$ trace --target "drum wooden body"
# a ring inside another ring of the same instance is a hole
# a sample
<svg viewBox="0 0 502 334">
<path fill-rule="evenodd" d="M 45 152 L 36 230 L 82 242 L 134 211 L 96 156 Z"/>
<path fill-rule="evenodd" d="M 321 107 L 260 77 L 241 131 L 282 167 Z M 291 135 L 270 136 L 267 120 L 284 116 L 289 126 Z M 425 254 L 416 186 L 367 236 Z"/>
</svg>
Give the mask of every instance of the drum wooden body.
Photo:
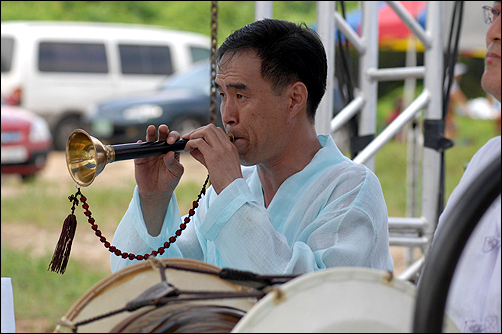
<svg viewBox="0 0 502 334">
<path fill-rule="evenodd" d="M 236 308 L 219 305 L 211 305 L 188 303 L 167 305 L 154 309 L 148 309 L 125 319 L 112 328 L 110 332 L 115 333 L 137 333 L 141 332 L 146 333 L 230 333 L 233 328 L 244 315 L 244 311 Z"/>
<path fill-rule="evenodd" d="M 353 332 L 412 332 L 416 288 L 413 284 L 398 279 L 392 278 L 390 273 L 363 268 L 343 267 L 345 268 L 332 268 L 303 275 L 279 286 L 276 290 L 269 293 L 259 301 L 244 316 L 233 329 L 233 333 L 252 332 L 340 332 L 346 333 Z M 448 318 L 445 322 L 445 332 L 458 332 L 458 330 Z"/>
<path fill-rule="evenodd" d="M 199 322 L 203 321 L 205 315 L 212 314 L 209 319 L 214 319 L 221 316 L 221 321 L 214 325 L 215 330 L 220 332 L 234 324 L 256 303 L 257 298 L 231 298 L 169 303 L 163 307 L 147 306 L 132 312 L 122 312 L 109 317 L 78 326 L 78 332 L 85 332 L 134 331 L 139 332 L 138 323 L 143 322 L 141 330 L 151 327 L 152 322 L 159 322 L 160 317 L 166 319 L 166 314 L 170 313 L 179 315 L 185 312 L 185 318 L 195 320 L 197 313 L 201 315 Z M 60 320 L 54 332 L 68 332 L 72 329 L 63 323 L 73 324 L 109 313 L 124 307 L 149 288 L 161 282 L 160 270 L 152 266 L 148 260 L 127 267 L 98 282 L 79 299 Z M 199 261 L 187 259 L 159 259 L 162 263 L 187 269 L 187 270 L 174 269 L 167 267 L 165 271 L 167 282 L 180 290 L 219 291 L 250 291 L 254 289 L 231 283 L 211 274 L 195 272 L 197 270 L 207 271 L 217 274 L 221 269 L 212 265 Z M 202 331 L 211 331 L 207 327 Z"/>
</svg>

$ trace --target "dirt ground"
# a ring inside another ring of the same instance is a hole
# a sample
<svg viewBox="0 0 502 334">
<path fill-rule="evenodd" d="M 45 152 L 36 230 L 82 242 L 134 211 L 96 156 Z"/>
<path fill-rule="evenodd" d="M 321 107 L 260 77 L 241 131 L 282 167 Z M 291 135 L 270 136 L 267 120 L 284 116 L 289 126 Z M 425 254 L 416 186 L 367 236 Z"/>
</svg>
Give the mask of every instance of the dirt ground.
<svg viewBox="0 0 502 334">
<path fill-rule="evenodd" d="M 59 237 L 59 231 L 50 232 L 34 225 L 26 223 L 21 229 L 19 225 L 7 224 L 1 228 L 1 242 L 24 251 L 28 245 L 37 245 L 30 249 L 31 255 L 40 256 L 52 252 Z M 85 261 L 94 266 L 99 263 L 105 269 L 110 270 L 109 261 L 109 253 L 99 247 L 95 247 L 96 243 L 95 236 L 89 233 L 82 233 L 79 238 L 75 238 L 72 247 L 72 257 Z M 52 152 L 49 157 L 46 168 L 36 177 L 47 181 L 73 184 L 67 169 L 64 152 Z M 107 184 L 111 186 L 119 180 L 124 180 L 128 178 L 134 178 L 134 167 L 132 161 L 121 161 L 123 162 L 112 163 L 106 166 L 104 171 L 98 176 L 100 184 Z M 185 172 L 181 182 L 193 180 L 202 185 L 207 175 L 205 168 L 187 154 L 182 154 L 181 160 L 185 167 Z M 16 331 L 22 333 L 45 332 L 50 324 L 47 319 L 16 319 Z M 2 197 L 16 192 L 21 181 L 19 177 L 15 176 L 2 174 L 1 179 L 1 187 Z M 406 267 L 405 255 L 407 250 L 401 247 L 391 247 L 391 251 L 395 264 L 394 276 L 400 274 Z M 108 231 L 104 230 L 103 235 L 113 235 L 113 230 Z"/>
</svg>

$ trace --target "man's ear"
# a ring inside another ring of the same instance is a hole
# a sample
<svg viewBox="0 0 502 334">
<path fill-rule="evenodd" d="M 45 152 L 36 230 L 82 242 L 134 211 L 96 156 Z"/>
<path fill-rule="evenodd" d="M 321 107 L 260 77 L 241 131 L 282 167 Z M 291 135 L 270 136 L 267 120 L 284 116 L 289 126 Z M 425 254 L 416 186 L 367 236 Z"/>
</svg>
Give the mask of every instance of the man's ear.
<svg viewBox="0 0 502 334">
<path fill-rule="evenodd" d="M 290 117 L 292 118 L 302 111 L 305 111 L 306 109 L 308 97 L 308 91 L 304 83 L 299 81 L 292 83 L 288 90 L 289 91 L 290 105 L 289 112 L 290 110 Z"/>
</svg>

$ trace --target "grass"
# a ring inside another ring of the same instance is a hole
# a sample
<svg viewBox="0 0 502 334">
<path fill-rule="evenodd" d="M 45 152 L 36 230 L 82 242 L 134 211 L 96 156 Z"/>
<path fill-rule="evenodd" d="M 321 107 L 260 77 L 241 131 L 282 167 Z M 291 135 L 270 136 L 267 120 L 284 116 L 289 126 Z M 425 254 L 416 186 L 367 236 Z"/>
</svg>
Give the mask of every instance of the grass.
<svg viewBox="0 0 502 334">
<path fill-rule="evenodd" d="M 20 184 L 16 196 L 2 196 L 1 205 L 7 210 L 1 210 L 1 222 L 29 222 L 40 227 L 49 228 L 53 227 L 55 222 L 62 221 L 71 210 L 71 203 L 64 198 L 77 191 L 72 184 L 60 190 L 60 185 L 41 180 L 32 180 L 27 183 Z M 99 221 L 98 225 L 115 226 L 122 216 L 129 204 L 134 187 L 134 183 L 128 183 L 111 187 L 81 188 L 82 193 L 87 197 L 94 218 Z M 180 203 L 179 208 L 181 213 L 187 212 L 191 207 L 192 200 L 196 199 L 202 186 L 193 181 L 187 181 L 177 188 L 175 192 Z M 82 210 L 79 206 L 75 212 L 79 215 Z"/>
<path fill-rule="evenodd" d="M 6 210 L 2 210 L 1 216 L 2 222 L 7 221 L 18 221 L 22 222 L 27 221 L 41 227 L 49 227 L 54 226 L 54 222 L 62 221 L 66 216 L 61 213 L 70 213 L 71 203 L 65 198 L 76 191 L 74 186 L 67 186 L 64 191 L 61 189 L 55 190 L 56 185 L 46 181 L 31 180 L 28 184 L 22 184 L 19 189 L 19 195 L 11 197 L 2 197 L 2 207 L 9 208 Z M 117 188 L 110 188 L 105 191 L 101 190 L 96 190 L 91 187 L 82 191 L 90 200 L 89 204 L 91 208 L 98 204 L 98 209 L 94 213 L 107 212 L 108 217 L 116 217 L 120 210 L 123 213 L 123 208 L 128 206 L 132 190 L 125 191 L 123 187 Z M 106 208 L 106 211 L 102 210 L 101 208 Z M 30 208 L 28 211 L 24 208 Z"/>
<path fill-rule="evenodd" d="M 70 261 L 64 276 L 48 272 L 46 271 L 51 259 L 51 254 L 47 254 L 42 257 L 31 257 L 22 252 L 16 251 L 2 244 L 1 249 L 1 259 L 2 263 L 1 272 L 2 277 L 12 277 L 15 311 L 16 318 L 47 318 L 53 320 L 52 326 L 56 325 L 55 321 L 67 312 L 71 305 L 88 289 L 103 278 L 109 275 L 107 271 L 90 268 L 81 264 L 77 261 Z"/>
</svg>

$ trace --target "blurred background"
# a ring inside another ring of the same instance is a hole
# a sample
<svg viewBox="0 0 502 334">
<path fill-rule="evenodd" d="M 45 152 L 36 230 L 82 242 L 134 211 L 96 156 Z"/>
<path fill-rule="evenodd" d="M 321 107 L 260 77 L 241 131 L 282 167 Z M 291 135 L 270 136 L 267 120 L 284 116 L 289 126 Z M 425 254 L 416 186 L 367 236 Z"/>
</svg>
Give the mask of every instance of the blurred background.
<svg viewBox="0 0 502 334">
<path fill-rule="evenodd" d="M 4 92 L 4 75 L 9 71 L 4 62 L 4 53 L 8 48 L 2 31 L 2 159 L 1 194 L 1 276 L 12 278 L 17 332 L 52 332 L 58 319 L 89 289 L 100 280 L 110 275 L 109 254 L 88 226 L 79 206 L 76 210 L 78 226 L 69 264 L 64 276 L 47 271 L 63 222 L 72 209 L 67 197 L 75 191 L 75 186 L 68 173 L 63 150 L 55 144 L 58 136 L 41 115 L 23 105 L 23 89 Z M 65 21 L 138 24 L 211 36 L 211 1 L 1 1 L 1 24 L 13 21 Z M 158 79 L 158 85 L 146 91 L 144 86 L 137 86 L 136 92 L 101 100 L 88 107 L 80 123 L 70 123 L 69 127 L 86 127 L 92 134 L 108 143 L 142 140 L 145 133 L 131 125 L 141 124 L 139 118 L 127 119 L 127 115 L 167 114 L 177 106 L 201 99 L 203 105 L 208 102 L 209 75 L 207 70 L 196 71 L 196 66 L 191 66 Z M 445 201 L 458 182 L 469 159 L 488 139 L 500 133 L 500 108 L 484 94 L 479 84 L 484 65 L 484 52 L 473 48 L 461 50 L 458 61 L 464 65 L 459 67 L 458 84 L 464 98 L 453 101 L 455 111 L 451 113 L 453 127 L 450 135 L 456 145 L 445 152 L 446 166 Z M 89 188 L 82 189 L 95 219 L 106 238 L 110 240 L 117 225 L 128 206 L 135 185 L 133 161 L 111 163 Z M 390 216 L 406 216 L 406 136 L 396 136 L 395 140 L 385 146 L 376 156 L 375 171 L 381 182 Z M 219 1 L 218 24 L 218 45 L 233 31 L 255 20 L 255 3 L 250 1 Z M 380 82 L 377 110 L 378 133 L 403 110 L 403 82 Z M 176 192 L 182 214 L 186 213 L 199 192 L 206 175 L 205 169 L 184 152 L 181 159 L 187 169 Z M 302 21 L 315 28 L 316 3 L 312 1 L 273 1 L 273 17 L 296 22 Z M 380 46 L 379 67 L 404 66 L 406 62 L 406 50 L 401 46 L 402 41 L 387 41 Z M 405 267 L 406 263 L 402 249 L 392 249 L 398 275 Z M 357 25 L 357 11 L 360 6 L 358 1 L 345 1 L 345 9 Z M 194 116 L 178 125 L 187 129 L 205 121 Z M 189 98 L 180 102 L 178 93 L 175 101 L 169 92 L 183 88 Z M 121 127 L 130 137 L 115 138 L 109 134 L 118 132 Z M 357 58 L 351 50 L 353 72 L 357 78 Z M 423 56 L 419 48 L 416 52 L 416 62 L 423 65 Z M 125 116 L 119 119 L 109 116 L 122 110 Z M 343 101 L 338 101 L 334 113 L 344 106 Z M 481 112 L 493 107 L 494 113 Z M 198 84 L 187 88 L 186 82 Z M 417 91 L 423 83 L 417 80 Z M 25 138 L 22 144 L 15 144 L 21 138 Z M 161 110 L 151 107 L 157 103 Z M 478 38 L 484 40 L 484 31 Z"/>
</svg>

